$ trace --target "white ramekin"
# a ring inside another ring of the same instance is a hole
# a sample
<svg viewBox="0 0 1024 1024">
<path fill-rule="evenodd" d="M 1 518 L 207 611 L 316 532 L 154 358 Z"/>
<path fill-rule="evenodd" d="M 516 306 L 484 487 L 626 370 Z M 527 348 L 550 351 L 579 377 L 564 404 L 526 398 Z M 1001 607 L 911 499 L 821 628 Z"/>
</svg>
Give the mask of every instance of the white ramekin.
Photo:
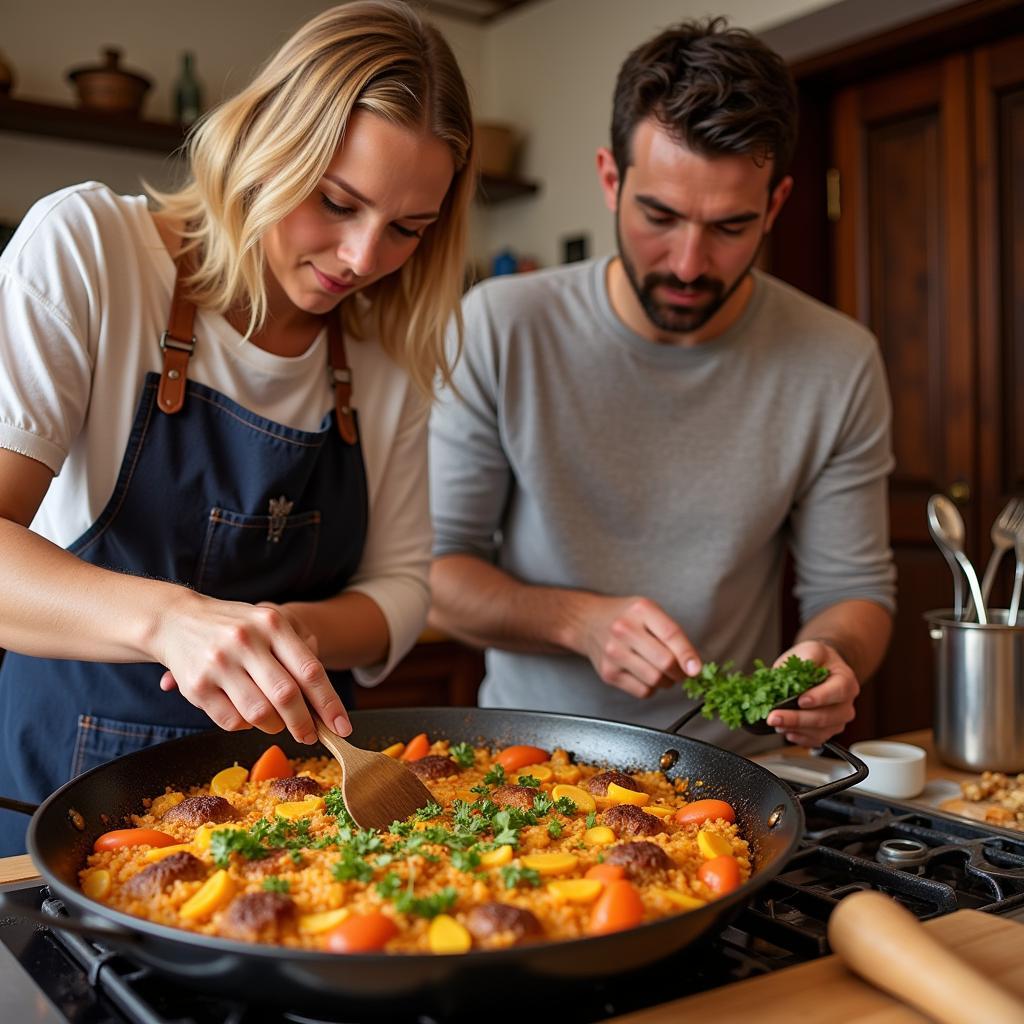
<svg viewBox="0 0 1024 1024">
<path fill-rule="evenodd" d="M 921 747 L 899 742 L 872 740 L 851 744 L 850 750 L 864 761 L 869 770 L 868 778 L 854 788 L 898 799 L 908 799 L 920 794 L 924 788 L 926 779 L 926 753 Z"/>
</svg>

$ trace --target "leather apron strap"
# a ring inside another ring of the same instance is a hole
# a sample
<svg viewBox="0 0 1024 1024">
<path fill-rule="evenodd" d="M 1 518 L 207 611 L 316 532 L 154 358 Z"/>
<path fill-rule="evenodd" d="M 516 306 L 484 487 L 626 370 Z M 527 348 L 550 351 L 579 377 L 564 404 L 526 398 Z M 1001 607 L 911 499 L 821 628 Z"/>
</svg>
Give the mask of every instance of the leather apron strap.
<svg viewBox="0 0 1024 1024">
<path fill-rule="evenodd" d="M 159 344 L 163 354 L 163 362 L 157 400 L 158 408 L 166 414 L 174 414 L 180 411 L 184 402 L 188 363 L 196 344 L 194 328 L 195 305 L 185 297 L 184 279 L 189 272 L 187 256 L 176 260 L 177 271 L 167 328 L 161 336 Z"/>
<path fill-rule="evenodd" d="M 196 344 L 194 329 L 195 305 L 185 297 L 184 279 L 191 270 L 187 256 L 176 260 L 177 270 L 167 328 L 161 336 L 159 344 L 164 356 L 158 393 L 158 408 L 169 416 L 178 413 L 183 406 L 187 381 L 188 363 Z M 352 394 L 352 373 L 348 366 L 340 317 L 335 314 L 328 318 L 328 369 L 335 396 L 336 419 L 340 436 L 349 446 L 358 444 L 358 434 L 351 402 Z"/>
<path fill-rule="evenodd" d="M 340 435 L 347 444 L 354 445 L 358 443 L 358 433 L 351 404 L 352 388 L 352 376 L 347 360 L 340 317 L 336 312 L 328 318 L 329 366 L 330 377 L 335 394 L 336 419 Z"/>
</svg>

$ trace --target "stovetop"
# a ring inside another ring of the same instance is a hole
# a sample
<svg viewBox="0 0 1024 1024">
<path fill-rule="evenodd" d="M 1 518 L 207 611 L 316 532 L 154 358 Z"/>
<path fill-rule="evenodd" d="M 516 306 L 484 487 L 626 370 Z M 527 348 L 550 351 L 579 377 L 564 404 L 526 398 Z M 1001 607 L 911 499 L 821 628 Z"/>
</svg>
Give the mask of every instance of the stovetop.
<svg viewBox="0 0 1024 1024">
<path fill-rule="evenodd" d="M 807 830 L 795 855 L 727 928 L 642 972 L 607 980 L 574 997 L 568 1009 L 557 1011 L 565 1024 L 589 1024 L 828 955 L 826 924 L 832 909 L 843 896 L 860 889 L 877 889 L 896 899 L 923 920 L 966 908 L 1024 920 L 1024 836 L 865 795 L 843 793 L 807 808 Z M 273 1024 L 320 1019 L 232 1000 L 193 995 L 97 944 L 12 917 L 0 918 L 0 1020 L 54 1024 Z M 43 885 L 6 886 L 13 903 L 59 914 L 64 910 Z M 394 1024 L 432 1024 L 431 1016 L 401 1018 L 383 1008 L 381 1019 Z M 338 1007 L 337 1021 L 347 1021 L 343 1007 Z"/>
</svg>

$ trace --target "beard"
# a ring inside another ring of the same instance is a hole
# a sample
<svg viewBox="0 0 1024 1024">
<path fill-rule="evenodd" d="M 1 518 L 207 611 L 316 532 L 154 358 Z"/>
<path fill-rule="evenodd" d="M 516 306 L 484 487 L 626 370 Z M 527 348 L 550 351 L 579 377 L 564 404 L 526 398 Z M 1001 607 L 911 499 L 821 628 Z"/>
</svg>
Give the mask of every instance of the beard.
<svg viewBox="0 0 1024 1024">
<path fill-rule="evenodd" d="M 732 283 L 727 284 L 722 280 L 704 274 L 686 283 L 670 273 L 649 273 L 641 279 L 623 244 L 617 216 L 616 221 L 616 236 L 619 254 L 627 277 L 639 303 L 648 319 L 656 329 L 667 332 L 685 334 L 697 331 L 712 319 L 746 278 L 757 257 L 764 240 L 763 236 L 748 264 Z M 674 290 L 697 297 L 704 296 L 704 301 L 688 305 L 678 305 L 658 299 L 654 291 L 660 286 L 666 286 Z"/>
</svg>

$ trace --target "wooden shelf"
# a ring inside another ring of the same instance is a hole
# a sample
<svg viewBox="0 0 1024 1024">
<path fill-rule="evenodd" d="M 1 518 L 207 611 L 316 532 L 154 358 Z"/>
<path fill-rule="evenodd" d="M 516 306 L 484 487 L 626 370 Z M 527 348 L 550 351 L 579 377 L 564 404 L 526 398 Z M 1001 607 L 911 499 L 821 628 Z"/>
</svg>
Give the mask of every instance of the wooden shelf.
<svg viewBox="0 0 1024 1024">
<path fill-rule="evenodd" d="M 9 131 L 82 142 L 153 151 L 168 154 L 177 149 L 185 139 L 185 126 L 171 122 L 145 120 L 126 115 L 31 101 L 0 96 L 0 131 Z M 539 187 L 536 183 L 516 178 L 481 175 L 478 194 L 481 203 L 488 205 L 536 193 Z"/>
<path fill-rule="evenodd" d="M 185 127 L 176 123 L 144 120 L 122 114 L 101 112 L 73 107 L 0 97 L 0 130 L 167 153 L 176 149 L 184 141 Z"/>
<path fill-rule="evenodd" d="M 511 177 L 500 177 L 481 173 L 479 182 L 478 195 L 479 201 L 486 205 L 492 205 L 510 199 L 523 197 L 534 194 L 539 190 L 539 185 L 533 182 Z"/>
</svg>

